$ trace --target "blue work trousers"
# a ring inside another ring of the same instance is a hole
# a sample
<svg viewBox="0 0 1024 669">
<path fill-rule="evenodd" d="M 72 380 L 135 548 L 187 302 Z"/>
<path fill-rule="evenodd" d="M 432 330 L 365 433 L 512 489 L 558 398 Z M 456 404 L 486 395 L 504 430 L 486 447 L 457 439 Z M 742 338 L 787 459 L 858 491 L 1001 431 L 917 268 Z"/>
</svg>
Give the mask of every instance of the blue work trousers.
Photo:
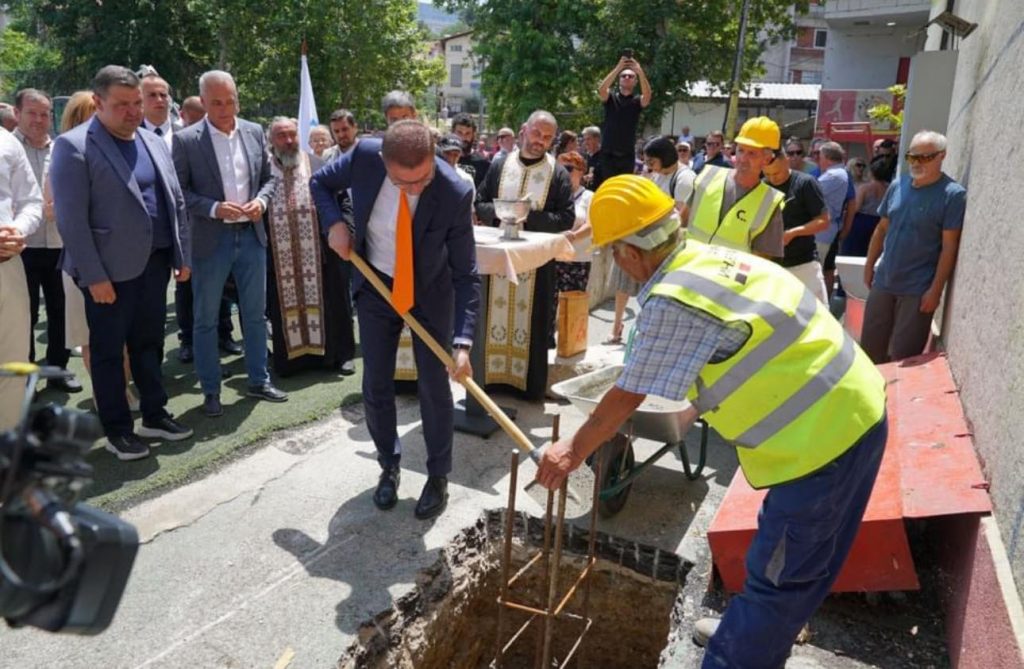
<svg viewBox="0 0 1024 669">
<path fill-rule="evenodd" d="M 758 516 L 758 529 L 746 558 L 747 575 L 743 591 L 730 602 L 718 629 L 709 641 L 702 665 L 703 669 L 781 669 L 800 630 L 827 596 L 849 553 L 871 494 L 885 448 L 888 421 L 884 418 L 840 457 L 809 477 L 770 488 Z"/>
</svg>

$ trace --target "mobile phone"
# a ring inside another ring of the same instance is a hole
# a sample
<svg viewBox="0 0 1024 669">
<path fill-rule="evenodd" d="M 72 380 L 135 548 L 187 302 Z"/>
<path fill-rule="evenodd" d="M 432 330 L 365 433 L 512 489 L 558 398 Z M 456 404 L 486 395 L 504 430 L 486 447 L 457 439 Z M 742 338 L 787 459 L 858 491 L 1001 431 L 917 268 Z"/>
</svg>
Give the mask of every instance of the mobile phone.
<svg viewBox="0 0 1024 669">
<path fill-rule="evenodd" d="M 621 56 L 628 59 L 633 59 L 634 55 L 634 52 L 632 48 L 627 48 L 622 50 Z"/>
</svg>

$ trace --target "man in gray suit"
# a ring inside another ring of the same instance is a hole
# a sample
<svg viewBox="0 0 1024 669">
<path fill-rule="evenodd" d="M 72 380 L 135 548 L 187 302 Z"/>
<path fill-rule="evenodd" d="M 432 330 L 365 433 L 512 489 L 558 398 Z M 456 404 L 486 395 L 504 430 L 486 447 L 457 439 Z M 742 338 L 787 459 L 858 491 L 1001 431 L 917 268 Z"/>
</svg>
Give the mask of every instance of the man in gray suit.
<svg viewBox="0 0 1024 669">
<path fill-rule="evenodd" d="M 189 438 L 193 432 L 176 421 L 164 409 L 167 399 L 162 383 L 160 352 L 163 346 L 167 283 L 172 265 L 177 281 L 188 279 L 190 259 L 187 217 L 184 199 L 166 143 L 154 134 L 139 127 L 143 119 L 140 81 L 128 68 L 110 65 L 98 71 L 92 85 L 96 114 L 92 120 L 58 137 L 54 144 L 50 170 L 57 224 L 65 245 L 63 268 L 83 290 L 89 330 L 94 396 L 108 442 L 107 448 L 123 461 L 148 457 L 149 449 L 138 436 L 177 440 Z M 123 354 L 126 344 L 133 377 L 141 396 L 142 425 L 136 434 L 126 399 Z"/>
<path fill-rule="evenodd" d="M 194 359 L 204 397 L 203 411 L 212 418 L 223 413 L 220 397 L 221 373 L 218 354 L 217 327 L 220 299 L 228 273 L 233 275 L 237 286 L 250 397 L 282 403 L 288 396 L 271 384 L 267 366 L 266 323 L 266 234 L 263 219 L 272 189 L 272 174 L 261 126 L 237 117 L 239 106 L 235 82 L 228 72 L 214 70 L 204 73 L 199 80 L 200 96 L 207 112 L 206 119 L 177 132 L 173 147 L 174 162 L 191 217 L 193 249 Z"/>
</svg>

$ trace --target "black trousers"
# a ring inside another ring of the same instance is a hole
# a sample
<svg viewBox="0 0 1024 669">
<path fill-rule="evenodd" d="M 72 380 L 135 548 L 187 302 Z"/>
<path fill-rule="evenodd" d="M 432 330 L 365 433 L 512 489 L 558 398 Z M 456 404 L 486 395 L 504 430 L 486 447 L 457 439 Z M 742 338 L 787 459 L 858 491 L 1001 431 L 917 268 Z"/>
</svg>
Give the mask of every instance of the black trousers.
<svg viewBox="0 0 1024 669">
<path fill-rule="evenodd" d="M 31 327 L 29 361 L 35 361 L 35 341 L 34 330 L 39 318 L 40 289 L 45 300 L 47 327 L 47 341 L 46 360 L 49 365 L 66 368 L 70 353 L 66 347 L 65 328 L 65 299 L 60 266 L 61 249 L 34 248 L 25 248 L 21 255 L 25 270 L 30 300 Z"/>
<path fill-rule="evenodd" d="M 142 274 L 131 280 L 113 283 L 116 296 L 113 304 L 96 304 L 88 288 L 83 288 L 92 362 L 92 379 L 94 395 L 104 432 L 109 438 L 133 433 L 133 420 L 127 403 L 123 361 L 124 350 L 126 345 L 133 379 L 139 391 L 143 419 L 152 421 L 164 416 L 167 397 L 161 378 L 161 352 L 163 344 L 166 313 L 166 288 L 170 275 L 171 260 L 168 248 L 153 251 Z"/>
<path fill-rule="evenodd" d="M 190 346 L 192 345 L 193 326 L 193 300 L 191 279 L 184 282 L 178 282 L 175 286 L 175 306 L 176 318 L 179 328 L 178 337 L 179 341 Z M 219 315 L 218 330 L 219 338 L 223 340 L 231 337 L 233 330 L 231 318 L 231 303 L 237 301 L 237 295 L 233 300 L 231 296 L 231 290 L 226 286 L 221 299 Z"/>
</svg>

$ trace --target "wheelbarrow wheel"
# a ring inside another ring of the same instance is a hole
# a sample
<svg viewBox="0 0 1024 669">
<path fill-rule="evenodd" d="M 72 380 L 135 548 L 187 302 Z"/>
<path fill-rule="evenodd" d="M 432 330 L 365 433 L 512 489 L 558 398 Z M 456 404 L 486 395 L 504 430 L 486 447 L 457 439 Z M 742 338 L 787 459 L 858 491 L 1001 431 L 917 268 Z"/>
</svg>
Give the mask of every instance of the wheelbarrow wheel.
<svg viewBox="0 0 1024 669">
<path fill-rule="evenodd" d="M 600 494 L 598 501 L 598 513 L 603 518 L 608 518 L 617 514 L 624 507 L 632 487 L 632 483 L 628 483 L 610 495 L 605 493 L 616 487 L 629 476 L 635 464 L 635 457 L 633 445 L 630 439 L 621 434 L 617 434 L 602 446 L 594 456 L 599 459 L 601 466 Z M 591 461 L 591 466 L 596 473 L 598 460 Z"/>
</svg>

